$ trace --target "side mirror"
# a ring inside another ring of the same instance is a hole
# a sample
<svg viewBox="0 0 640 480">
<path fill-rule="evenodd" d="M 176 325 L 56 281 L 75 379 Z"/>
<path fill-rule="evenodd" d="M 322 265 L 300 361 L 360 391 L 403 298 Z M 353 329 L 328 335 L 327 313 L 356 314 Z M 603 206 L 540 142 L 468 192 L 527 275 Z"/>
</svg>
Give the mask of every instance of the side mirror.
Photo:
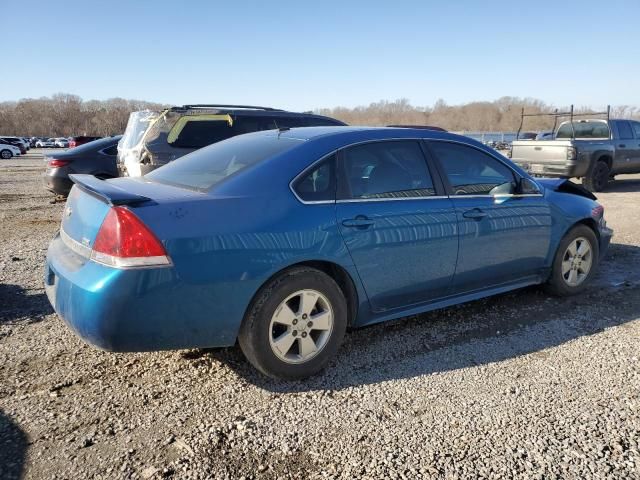
<svg viewBox="0 0 640 480">
<path fill-rule="evenodd" d="M 519 194 L 541 194 L 541 189 L 536 182 L 528 178 L 524 177 L 520 180 L 518 187 L 517 192 Z"/>
</svg>

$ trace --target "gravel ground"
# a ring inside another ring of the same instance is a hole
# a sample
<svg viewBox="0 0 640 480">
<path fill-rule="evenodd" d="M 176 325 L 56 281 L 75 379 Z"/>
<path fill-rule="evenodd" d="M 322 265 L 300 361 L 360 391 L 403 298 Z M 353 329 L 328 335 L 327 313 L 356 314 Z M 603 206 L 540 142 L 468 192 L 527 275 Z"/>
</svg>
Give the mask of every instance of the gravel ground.
<svg viewBox="0 0 640 480">
<path fill-rule="evenodd" d="M 41 188 L 42 159 L 35 154 L 0 163 L 0 478 L 302 478 L 640 478 L 640 176 L 626 177 L 600 197 L 616 236 L 596 281 L 583 296 L 567 299 L 551 298 L 534 288 L 349 333 L 338 357 L 324 373 L 305 382 L 287 383 L 264 379 L 247 364 L 237 348 L 140 354 L 113 354 L 94 349 L 75 337 L 49 307 L 42 286 L 43 259 L 49 239 L 56 231 L 64 205 L 48 203 L 51 196 Z"/>
</svg>

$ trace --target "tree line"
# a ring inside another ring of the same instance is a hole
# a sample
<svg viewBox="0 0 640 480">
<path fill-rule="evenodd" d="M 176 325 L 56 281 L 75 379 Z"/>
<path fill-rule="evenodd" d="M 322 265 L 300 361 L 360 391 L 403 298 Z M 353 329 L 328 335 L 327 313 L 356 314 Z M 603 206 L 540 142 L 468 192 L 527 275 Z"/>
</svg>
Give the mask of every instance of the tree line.
<svg viewBox="0 0 640 480">
<path fill-rule="evenodd" d="M 512 97 L 504 97 L 491 102 L 472 102 L 461 105 L 449 105 L 440 99 L 432 106 L 420 107 L 411 105 L 407 99 L 375 102 L 367 106 L 323 108 L 314 112 L 339 119 L 351 125 L 433 125 L 452 131 L 515 131 L 519 126 L 522 107 L 528 113 L 552 112 L 557 108 L 561 111 L 568 111 L 566 106 L 556 107 L 536 99 Z M 0 134 L 7 135 L 56 137 L 61 136 L 86 135 L 104 136 L 118 134 L 124 131 L 130 112 L 145 109 L 159 110 L 167 106 L 151 102 L 114 98 L 102 101 L 94 100 L 84 101 L 77 95 L 61 93 L 54 96 L 0 103 Z M 553 125 L 552 117 L 534 117 L 525 119 L 524 130 L 540 131 L 550 129 Z M 640 107 L 623 105 L 613 107 L 611 114 L 613 118 L 640 118 Z M 582 113 L 592 111 L 589 107 L 580 107 L 575 110 Z"/>
<path fill-rule="evenodd" d="M 553 113 L 557 108 L 559 112 L 568 112 L 570 107 L 566 106 L 557 107 L 536 99 L 506 96 L 491 102 L 472 102 L 461 105 L 449 105 L 443 100 L 438 100 L 433 106 L 421 107 L 412 106 L 406 98 L 393 101 L 382 101 L 352 108 L 339 107 L 328 109 L 318 109 L 317 113 L 333 117 L 353 125 L 371 125 L 375 126 L 394 125 L 428 125 L 441 127 L 449 131 L 487 132 L 516 131 L 519 127 L 522 109 L 527 113 Z M 524 120 L 523 131 L 539 131 L 552 129 L 554 121 L 552 117 L 529 117 Z M 640 107 L 625 105 L 611 107 L 611 118 L 640 118 Z M 590 107 L 573 107 L 576 114 L 594 112 Z M 558 123 L 569 118 L 560 117 Z"/>
<path fill-rule="evenodd" d="M 84 101 L 77 95 L 60 93 L 49 97 L 22 99 L 15 102 L 0 102 L 0 135 L 63 137 L 80 135 L 101 136 L 108 136 L 122 133 L 126 126 L 130 112 L 145 109 L 160 109 L 165 107 L 161 104 L 136 100 L 128 100 L 120 98 L 114 98 L 102 101 L 94 100 Z"/>
</svg>

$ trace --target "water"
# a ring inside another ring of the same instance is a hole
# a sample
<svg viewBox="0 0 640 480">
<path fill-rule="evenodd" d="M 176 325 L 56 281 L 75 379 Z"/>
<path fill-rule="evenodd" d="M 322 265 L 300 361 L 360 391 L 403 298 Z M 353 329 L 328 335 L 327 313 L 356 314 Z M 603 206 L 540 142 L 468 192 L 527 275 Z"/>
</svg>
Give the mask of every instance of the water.
<svg viewBox="0 0 640 480">
<path fill-rule="evenodd" d="M 476 140 L 483 142 L 493 141 L 500 142 L 513 142 L 516 138 L 516 132 L 467 132 L 464 131 L 460 132 L 453 132 L 458 134 L 467 136 Z"/>
</svg>

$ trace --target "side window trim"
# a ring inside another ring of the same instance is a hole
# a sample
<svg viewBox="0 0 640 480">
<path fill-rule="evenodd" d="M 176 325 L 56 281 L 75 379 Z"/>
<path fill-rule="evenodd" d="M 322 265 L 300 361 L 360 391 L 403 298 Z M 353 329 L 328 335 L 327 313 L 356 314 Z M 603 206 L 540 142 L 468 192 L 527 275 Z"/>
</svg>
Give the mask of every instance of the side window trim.
<svg viewBox="0 0 640 480">
<path fill-rule="evenodd" d="M 476 146 L 466 142 L 447 139 L 435 139 L 430 138 L 423 139 L 430 156 L 433 160 L 439 176 L 444 185 L 447 196 L 452 199 L 457 198 L 484 198 L 507 197 L 542 196 L 542 193 L 534 194 L 498 194 L 494 195 L 488 194 L 456 195 L 453 188 L 450 183 L 440 161 L 430 148 L 430 144 L 436 142 L 441 142 L 462 145 L 476 150 L 484 154 L 497 161 L 502 165 L 510 170 L 514 177 L 514 180 L 519 183 L 525 177 L 516 170 L 510 165 L 496 156 Z"/>
<path fill-rule="evenodd" d="M 418 200 L 441 199 L 447 197 L 440 175 L 432 166 L 431 154 L 425 148 L 423 144 L 424 138 L 388 138 L 362 141 L 347 145 L 338 149 L 337 153 L 336 178 L 337 182 L 336 203 L 378 202 L 391 201 Z M 363 198 L 342 198 L 348 196 L 349 190 L 346 186 L 346 173 L 344 169 L 344 152 L 349 148 L 366 144 L 390 142 L 397 142 L 399 141 L 412 141 L 416 142 L 421 150 L 427 173 L 430 177 L 435 191 L 435 195 L 425 196 L 395 197 Z"/>
<path fill-rule="evenodd" d="M 289 182 L 289 188 L 297 200 L 301 203 L 307 205 L 312 204 L 335 204 L 337 195 L 338 176 L 337 165 L 338 151 L 335 150 L 321 157 L 299 173 Z M 333 156 L 334 168 L 333 168 L 335 179 L 335 187 L 333 199 L 329 200 L 303 200 L 298 194 L 295 189 L 296 183 L 307 174 L 314 170 L 320 164 Z"/>
</svg>

